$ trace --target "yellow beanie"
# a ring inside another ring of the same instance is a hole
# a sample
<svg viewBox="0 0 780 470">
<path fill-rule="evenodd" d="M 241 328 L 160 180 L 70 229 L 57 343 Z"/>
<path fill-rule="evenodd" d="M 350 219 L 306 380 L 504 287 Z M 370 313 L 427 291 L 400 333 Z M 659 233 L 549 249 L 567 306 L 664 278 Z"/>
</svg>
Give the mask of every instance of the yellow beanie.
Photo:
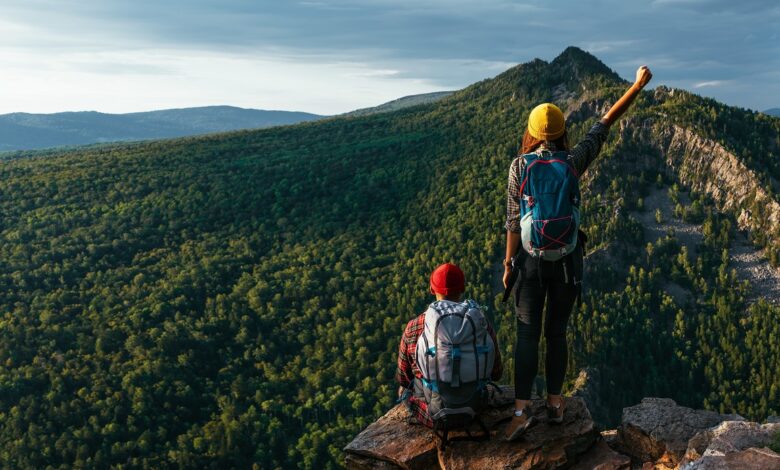
<svg viewBox="0 0 780 470">
<path fill-rule="evenodd" d="M 558 139 L 564 134 L 565 128 L 565 120 L 562 112 L 556 105 L 549 103 L 543 103 L 534 108 L 530 114 L 528 120 L 528 130 L 531 135 L 537 139 L 546 141 L 550 141 Z"/>
</svg>

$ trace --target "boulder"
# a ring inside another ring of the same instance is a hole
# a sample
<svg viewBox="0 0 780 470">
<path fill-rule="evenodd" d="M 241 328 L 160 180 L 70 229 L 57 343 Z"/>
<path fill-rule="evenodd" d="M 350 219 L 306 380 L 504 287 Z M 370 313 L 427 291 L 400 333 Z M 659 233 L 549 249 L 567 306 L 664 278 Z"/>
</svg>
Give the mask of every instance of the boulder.
<svg viewBox="0 0 780 470">
<path fill-rule="evenodd" d="M 673 400 L 662 398 L 644 398 L 638 405 L 624 408 L 615 446 L 618 450 L 632 456 L 637 462 L 650 462 L 657 468 L 673 468 L 677 466 L 685 454 L 688 447 L 688 441 L 697 433 L 719 424 L 724 421 L 745 421 L 740 415 L 722 415 L 711 411 L 697 410 L 677 405 Z"/>
<path fill-rule="evenodd" d="M 680 464 L 684 466 L 705 457 L 718 457 L 718 459 L 707 459 L 714 461 L 723 461 L 722 457 L 738 453 L 753 448 L 761 448 L 771 443 L 775 433 L 780 432 L 780 423 L 759 424 L 754 422 L 738 421 L 725 421 L 716 426 L 698 433 L 690 439 L 685 455 Z M 758 453 L 746 453 L 742 458 L 753 458 L 757 456 L 765 460 L 769 454 L 765 452 Z"/>
<path fill-rule="evenodd" d="M 706 455 L 695 461 L 680 467 L 681 470 L 730 470 L 734 469 L 745 470 L 776 470 L 780 469 L 780 454 L 777 453 L 767 448 L 749 448 L 741 451 L 718 455 Z"/>
<path fill-rule="evenodd" d="M 578 459 L 576 464 L 571 468 L 574 470 L 629 470 L 631 467 L 631 458 L 610 448 L 605 440 L 600 440 Z"/>
<path fill-rule="evenodd" d="M 486 441 L 454 441 L 443 451 L 438 450 L 436 441 L 431 430 L 422 426 L 408 423 L 408 412 L 403 405 L 396 406 L 385 415 L 362 431 L 354 440 L 345 447 L 347 468 L 354 469 L 378 468 L 383 469 L 463 469 L 502 468 L 545 469 L 571 466 L 578 457 L 590 449 L 599 437 L 584 401 L 580 398 L 567 398 L 564 421 L 561 425 L 547 424 L 544 400 L 534 400 L 531 409 L 538 421 L 521 438 L 513 442 L 504 442 L 503 437 L 504 429 L 512 415 L 514 407 L 513 401 L 514 393 L 512 387 L 506 387 L 491 400 L 491 408 L 481 416 L 490 431 L 490 439 Z M 597 449 L 603 459 L 612 460 L 616 457 L 602 449 Z M 599 454 L 588 457 L 595 461 L 599 459 Z M 623 468 L 606 466 L 602 469 Z"/>
</svg>

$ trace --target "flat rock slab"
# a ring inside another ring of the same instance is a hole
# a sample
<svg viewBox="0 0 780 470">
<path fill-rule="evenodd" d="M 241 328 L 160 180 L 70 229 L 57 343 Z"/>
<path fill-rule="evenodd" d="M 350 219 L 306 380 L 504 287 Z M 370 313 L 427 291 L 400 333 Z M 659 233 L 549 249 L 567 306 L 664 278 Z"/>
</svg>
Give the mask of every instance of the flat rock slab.
<svg viewBox="0 0 780 470">
<path fill-rule="evenodd" d="M 621 423 L 618 429 L 618 442 L 616 446 L 620 451 L 630 454 L 636 461 L 661 463 L 668 467 L 673 468 L 681 461 L 688 447 L 688 441 L 697 433 L 719 424 L 724 421 L 745 421 L 740 415 L 722 415 L 711 411 L 697 410 L 677 405 L 673 400 L 662 398 L 644 398 L 639 405 L 624 408 Z"/>
<path fill-rule="evenodd" d="M 437 443 L 431 430 L 423 426 L 408 424 L 409 411 L 400 403 L 365 429 L 344 449 L 346 453 L 345 461 L 347 468 L 354 469 L 385 468 L 420 469 L 439 468 L 437 457 Z M 490 408 L 480 415 L 488 429 L 495 427 L 498 423 L 512 416 L 514 401 L 514 387 L 502 386 L 499 390 L 491 389 L 489 402 Z"/>
<path fill-rule="evenodd" d="M 580 398 L 566 398 L 567 406 L 562 424 L 556 425 L 546 423 L 546 411 L 543 400 L 533 400 L 532 411 L 537 422 L 518 440 L 509 443 L 503 440 L 504 430 L 509 420 L 490 427 L 492 436 L 488 442 L 475 442 L 467 441 L 454 443 L 438 454 L 440 467 L 448 470 L 473 469 L 549 469 L 572 465 L 578 456 L 586 452 L 595 442 L 599 436 L 584 401 Z M 510 406 L 506 418 L 511 418 L 512 406 Z"/>
<path fill-rule="evenodd" d="M 365 429 L 344 449 L 346 453 L 345 462 L 347 468 L 360 470 L 374 468 L 389 470 L 394 469 L 488 469 L 499 468 L 546 469 L 572 465 L 577 457 L 590 449 L 599 437 L 584 401 L 580 398 L 567 398 L 563 424 L 557 425 L 547 424 L 544 400 L 533 400 L 532 410 L 537 421 L 519 440 L 510 443 L 503 440 L 504 430 L 514 410 L 514 393 L 511 387 L 507 387 L 491 398 L 491 408 L 481 414 L 481 418 L 491 433 L 490 439 L 486 441 L 454 441 L 442 452 L 438 452 L 437 441 L 430 429 L 420 425 L 408 424 L 408 412 L 403 405 L 398 405 Z M 452 433 L 451 437 L 460 437 L 464 433 Z"/>
<path fill-rule="evenodd" d="M 409 413 L 404 404 L 399 404 L 393 408 L 386 414 L 370 425 L 345 447 L 348 459 L 351 453 L 377 461 L 377 467 L 382 462 L 388 462 L 404 469 L 420 469 L 437 468 L 437 448 L 432 431 L 424 426 L 407 424 Z M 358 463 L 354 458 L 349 469 L 367 468 L 367 459 L 360 459 Z"/>
</svg>

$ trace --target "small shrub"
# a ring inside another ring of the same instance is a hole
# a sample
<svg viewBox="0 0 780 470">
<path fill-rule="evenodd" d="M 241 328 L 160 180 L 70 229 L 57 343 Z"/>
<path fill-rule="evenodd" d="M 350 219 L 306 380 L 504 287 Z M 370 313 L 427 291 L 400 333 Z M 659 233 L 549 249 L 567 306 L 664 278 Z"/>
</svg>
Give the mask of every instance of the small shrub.
<svg viewBox="0 0 780 470">
<path fill-rule="evenodd" d="M 779 431 L 775 433 L 771 442 L 769 445 L 769 448 L 776 452 L 780 453 L 780 431 Z"/>
</svg>

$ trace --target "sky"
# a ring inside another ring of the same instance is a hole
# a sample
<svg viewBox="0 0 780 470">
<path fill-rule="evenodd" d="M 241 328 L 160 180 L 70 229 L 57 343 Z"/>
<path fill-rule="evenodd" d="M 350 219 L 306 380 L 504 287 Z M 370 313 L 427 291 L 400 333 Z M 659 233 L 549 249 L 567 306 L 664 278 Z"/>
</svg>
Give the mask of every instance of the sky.
<svg viewBox="0 0 780 470">
<path fill-rule="evenodd" d="M 570 0 L 566 1 L 452 0 L 131 0 L 0 0 L 0 113 L 93 110 L 116 113 L 208 105 L 231 105 L 249 108 L 292 110 L 331 114 L 372 106 L 406 95 L 458 89 L 535 58 L 550 61 L 571 44 L 587 50 L 625 78 L 631 80 L 638 65 L 647 64 L 655 74 L 651 85 L 677 86 L 731 105 L 760 110 L 780 106 L 780 0 Z"/>
</svg>

